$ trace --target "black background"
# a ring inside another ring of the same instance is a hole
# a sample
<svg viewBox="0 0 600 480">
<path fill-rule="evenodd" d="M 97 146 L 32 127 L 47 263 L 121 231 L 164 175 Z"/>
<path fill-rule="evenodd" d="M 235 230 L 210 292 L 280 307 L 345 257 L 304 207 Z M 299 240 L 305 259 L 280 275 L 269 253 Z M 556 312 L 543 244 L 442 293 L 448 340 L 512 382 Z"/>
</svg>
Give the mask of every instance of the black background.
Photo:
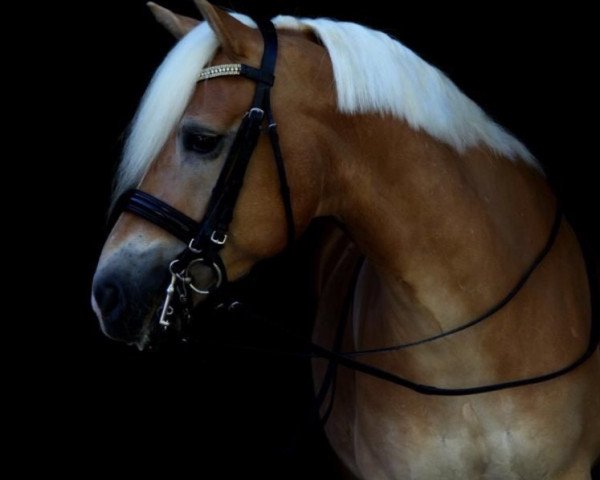
<svg viewBox="0 0 600 480">
<path fill-rule="evenodd" d="M 120 151 L 122 136 L 152 73 L 174 42 L 154 20 L 141 1 L 108 0 L 52 12 L 57 20 L 52 22 L 53 55 L 59 52 L 56 69 L 61 72 L 58 93 L 50 97 L 54 138 L 66 156 L 51 168 L 59 183 L 52 200 L 64 210 L 53 218 L 56 253 L 50 260 L 57 274 L 48 285 L 51 300 L 41 303 L 43 354 L 30 383 L 37 413 L 31 435 L 45 450 L 63 453 L 50 455 L 42 461 L 86 476 L 88 471 L 129 472 L 139 475 L 164 471 L 176 479 L 186 470 L 210 477 L 259 475 L 263 478 L 337 478 L 336 465 L 321 435 L 298 427 L 306 422 L 310 408 L 310 374 L 306 362 L 283 358 L 274 359 L 220 350 L 212 343 L 194 350 L 143 354 L 103 338 L 89 305 L 91 279 L 105 234 L 105 213 L 108 203 L 111 179 Z M 596 161 L 596 121 L 587 119 L 597 105 L 595 78 L 589 71 L 593 40 L 592 13 L 573 6 L 530 12 L 503 3 L 473 8 L 398 5 L 396 13 L 389 13 L 389 1 L 340 6 L 331 1 L 237 1 L 222 2 L 224 6 L 252 14 L 326 16 L 362 23 L 390 33 L 445 72 L 488 113 L 524 141 L 544 165 L 572 221 L 597 246 L 594 210 L 598 206 L 597 179 L 591 169 Z M 263 308 L 305 334 L 310 328 L 311 301 L 306 261 L 279 258 L 262 268 L 246 291 Z M 206 325 L 206 335 L 217 342 L 229 335 L 268 345 L 286 343 L 262 329 L 224 320 L 218 327 Z M 191 0 L 174 0 L 161 3 L 180 13 L 198 17 Z M 310 236 L 297 250 L 299 258 L 310 246 Z M 72 202 L 87 212 L 84 216 L 69 211 Z M 67 439 L 56 445 L 57 431 Z M 61 301 L 67 289 L 69 302 Z M 72 458 L 82 459 L 82 468 Z"/>
</svg>

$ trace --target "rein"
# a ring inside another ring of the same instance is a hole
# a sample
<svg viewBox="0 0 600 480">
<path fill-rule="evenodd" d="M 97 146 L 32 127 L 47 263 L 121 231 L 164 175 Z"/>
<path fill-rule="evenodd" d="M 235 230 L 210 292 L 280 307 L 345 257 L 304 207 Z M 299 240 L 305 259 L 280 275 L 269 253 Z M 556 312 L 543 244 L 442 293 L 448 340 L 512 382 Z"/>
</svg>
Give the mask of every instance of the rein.
<svg viewBox="0 0 600 480">
<path fill-rule="evenodd" d="M 343 353 L 348 356 L 359 356 L 396 351 L 420 345 L 449 336 L 469 328 L 487 319 L 499 311 L 511 301 L 516 296 L 526 283 L 551 250 L 557 238 L 562 220 L 563 215 L 559 205 L 557 206 L 553 223 L 550 233 L 545 245 L 511 290 L 507 293 L 505 297 L 478 317 L 449 330 L 440 333 L 433 336 L 407 343 L 387 347 L 346 352 Z"/>
<path fill-rule="evenodd" d="M 309 347 L 314 357 L 327 359 L 351 369 L 388 382 L 404 387 L 421 394 L 439 396 L 463 396 L 479 394 L 546 382 L 564 375 L 572 371 L 587 361 L 596 351 L 600 342 L 600 321 L 598 317 L 598 312 L 600 307 L 596 292 L 597 282 L 592 264 L 587 263 L 592 299 L 592 316 L 588 343 L 586 349 L 576 360 L 564 367 L 552 372 L 532 377 L 474 387 L 460 388 L 443 388 L 430 385 L 417 383 L 370 364 L 354 359 L 351 355 L 362 354 L 364 352 L 347 352 L 339 353 L 310 342 Z M 410 344 L 371 350 L 367 353 L 382 353 L 432 341 L 450 334 L 454 331 L 448 331 L 443 334 Z M 461 330 L 472 325 L 471 321 L 460 329 Z M 346 319 L 342 318 L 341 323 L 346 323 Z"/>
<path fill-rule="evenodd" d="M 270 94 L 275 78 L 274 74 L 277 55 L 277 35 L 272 22 L 256 22 L 264 40 L 264 48 L 260 69 L 242 64 L 216 65 L 203 70 L 198 81 L 225 76 L 242 76 L 256 82 L 255 94 L 250 107 L 244 116 L 209 200 L 206 214 L 200 223 L 155 197 L 140 190 L 129 190 L 119 200 L 119 210 L 135 214 L 167 231 L 186 244 L 186 248 L 169 264 L 170 277 L 158 323 L 166 329 L 176 327 L 179 333 L 191 323 L 192 291 L 205 296 L 223 291 L 228 284 L 227 272 L 219 253 L 228 240 L 229 229 L 248 165 L 255 149 L 265 120 L 268 126 L 268 134 L 280 183 L 280 191 L 287 224 L 288 247 L 295 240 L 295 230 L 291 198 L 276 125 L 271 107 Z M 507 295 L 494 306 L 478 317 L 457 327 L 428 338 L 404 344 L 375 349 L 341 352 L 341 347 L 364 258 L 361 258 L 355 269 L 335 337 L 334 346 L 330 349 L 304 340 L 305 352 L 282 352 L 262 350 L 263 353 L 279 354 L 326 359 L 330 361 L 316 399 L 318 409 L 323 405 L 330 387 L 333 389 L 323 423 L 332 411 L 337 366 L 341 365 L 354 370 L 426 395 L 457 396 L 478 394 L 544 382 L 562 376 L 578 367 L 594 354 L 600 339 L 600 323 L 597 318 L 598 300 L 594 295 L 596 286 L 593 267 L 587 262 L 588 274 L 592 290 L 592 324 L 587 349 L 577 360 L 559 370 L 538 376 L 494 384 L 465 388 L 441 388 L 414 382 L 372 365 L 358 360 L 354 357 L 400 350 L 440 339 L 473 326 L 494 315 L 516 296 L 553 247 L 558 235 L 563 216 L 558 206 L 547 243 Z M 210 269 L 213 279 L 212 285 L 202 288 L 197 285 L 195 276 L 201 269 Z M 288 337 L 295 336 L 278 325 L 274 326 Z M 249 316 L 267 323 L 268 319 L 250 314 Z"/>
<path fill-rule="evenodd" d="M 563 216 L 559 208 L 547 243 L 508 295 L 483 315 L 456 328 L 428 338 L 406 344 L 361 351 L 340 352 L 341 344 L 350 317 L 359 275 L 366 257 L 361 257 L 357 263 L 342 309 L 342 315 L 338 324 L 333 347 L 327 348 L 312 342 L 308 342 L 278 324 L 251 312 L 245 312 L 250 319 L 264 323 L 272 329 L 280 332 L 283 336 L 296 340 L 302 344 L 304 349 L 296 352 L 259 349 L 241 349 L 263 354 L 325 359 L 330 361 L 315 400 L 318 410 L 324 403 L 330 387 L 332 392 L 324 415 L 321 419 L 321 424 L 325 423 L 332 410 L 337 366 L 339 365 L 411 390 L 420 394 L 436 396 L 467 396 L 546 382 L 569 373 L 587 361 L 596 351 L 600 343 L 600 297 L 597 292 L 599 287 L 598 275 L 592 261 L 593 256 L 584 243 L 580 241 L 584 254 L 591 295 L 591 323 L 588 343 L 585 350 L 576 360 L 564 367 L 552 372 L 536 376 L 504 382 L 464 388 L 444 388 L 415 382 L 370 364 L 353 358 L 354 355 L 384 353 L 430 342 L 465 329 L 491 317 L 517 295 L 531 275 L 550 251 L 556 239 Z M 244 308 L 235 301 L 234 311 L 239 311 Z"/>
</svg>

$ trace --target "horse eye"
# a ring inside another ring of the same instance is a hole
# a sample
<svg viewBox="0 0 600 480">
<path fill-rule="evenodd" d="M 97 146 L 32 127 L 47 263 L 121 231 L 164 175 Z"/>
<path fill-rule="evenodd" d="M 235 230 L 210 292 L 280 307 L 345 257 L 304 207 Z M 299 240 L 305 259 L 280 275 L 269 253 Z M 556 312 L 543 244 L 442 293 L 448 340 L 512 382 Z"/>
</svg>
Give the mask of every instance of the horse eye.
<svg viewBox="0 0 600 480">
<path fill-rule="evenodd" d="M 183 147 L 189 151 L 204 155 L 213 152 L 217 147 L 221 141 L 222 137 L 218 135 L 206 135 L 195 133 L 188 133 L 183 134 Z"/>
</svg>

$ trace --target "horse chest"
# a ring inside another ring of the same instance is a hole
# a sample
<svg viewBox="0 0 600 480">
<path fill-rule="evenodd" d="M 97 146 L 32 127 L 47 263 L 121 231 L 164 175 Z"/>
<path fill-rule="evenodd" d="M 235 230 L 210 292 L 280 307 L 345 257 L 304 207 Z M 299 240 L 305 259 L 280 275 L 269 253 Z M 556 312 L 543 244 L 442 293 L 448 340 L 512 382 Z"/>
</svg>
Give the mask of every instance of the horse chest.
<svg viewBox="0 0 600 480">
<path fill-rule="evenodd" d="M 354 428 L 354 457 L 359 478 L 366 480 L 395 479 L 436 480 L 471 479 L 500 480 L 546 478 L 549 472 L 557 471 L 565 457 L 570 455 L 567 445 L 572 444 L 572 436 L 577 434 L 577 428 L 555 425 L 545 431 L 548 436 L 540 437 L 534 419 L 511 421 L 468 401 L 461 400 L 449 409 L 406 408 L 403 413 L 391 411 L 384 413 L 359 411 Z M 560 438 L 564 439 L 564 443 L 556 441 Z"/>
<path fill-rule="evenodd" d="M 494 435 L 478 437 L 467 431 L 459 431 L 451 434 L 423 433 L 409 434 L 388 443 L 381 444 L 373 450 L 373 444 L 368 448 L 362 440 L 357 443 L 357 460 L 365 479 L 429 479 L 459 480 L 470 479 L 500 479 L 505 480 L 531 478 L 530 473 L 535 469 L 531 464 L 527 465 L 526 452 L 530 447 L 520 434 L 509 431 Z M 385 451 L 384 456 L 378 456 Z"/>
</svg>

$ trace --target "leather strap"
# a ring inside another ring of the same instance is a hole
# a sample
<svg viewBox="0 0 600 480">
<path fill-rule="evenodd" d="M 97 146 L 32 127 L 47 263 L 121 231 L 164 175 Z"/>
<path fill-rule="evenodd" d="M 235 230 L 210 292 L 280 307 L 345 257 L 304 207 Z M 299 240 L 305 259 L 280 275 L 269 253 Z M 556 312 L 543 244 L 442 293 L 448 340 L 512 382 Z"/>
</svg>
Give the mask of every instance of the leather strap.
<svg viewBox="0 0 600 480">
<path fill-rule="evenodd" d="M 167 231 L 182 241 L 188 243 L 193 236 L 195 232 L 199 230 L 200 224 L 186 215 L 164 202 L 149 194 L 140 190 L 128 190 L 119 200 L 121 211 L 127 211 L 145 219 Z"/>
<path fill-rule="evenodd" d="M 263 52 L 260 69 L 261 73 L 259 78 L 266 78 L 267 81 L 258 80 L 253 101 L 253 106 L 262 107 L 267 112 L 270 108 L 269 96 L 270 94 L 270 89 L 273 84 L 278 48 L 278 42 L 276 30 L 272 22 L 259 20 L 256 23 L 263 37 Z M 269 84 L 268 82 L 272 77 L 272 80 Z"/>
<path fill-rule="evenodd" d="M 498 302 L 479 316 L 471 320 L 456 327 L 430 337 L 402 344 L 385 347 L 346 352 L 343 353 L 350 357 L 354 357 L 396 351 L 417 346 L 449 336 L 472 327 L 494 315 L 508 304 L 517 295 L 551 250 L 556 241 L 562 221 L 563 213 L 558 203 L 550 233 L 544 246 L 510 291 Z"/>
<path fill-rule="evenodd" d="M 280 184 L 280 189 L 287 225 L 288 247 L 295 238 L 295 231 L 290 192 L 275 122 L 271 108 L 270 90 L 274 83 L 274 74 L 278 49 L 277 34 L 274 26 L 270 21 L 262 22 L 256 22 L 264 39 L 264 48 L 260 68 L 244 65 L 240 65 L 239 74 L 257 83 L 251 107 L 244 117 L 225 161 L 223 168 L 211 193 L 206 214 L 200 223 L 196 221 L 159 199 L 139 190 L 131 190 L 125 193 L 119 201 L 121 209 L 137 215 L 159 226 L 187 244 L 189 248 L 185 250 L 177 257 L 176 268 L 182 270 L 194 259 L 201 258 L 212 264 L 218 264 L 226 278 L 224 267 L 218 253 L 225 244 L 237 201 L 242 188 L 248 165 L 257 144 L 265 116 L 269 125 L 268 131 Z"/>
</svg>

